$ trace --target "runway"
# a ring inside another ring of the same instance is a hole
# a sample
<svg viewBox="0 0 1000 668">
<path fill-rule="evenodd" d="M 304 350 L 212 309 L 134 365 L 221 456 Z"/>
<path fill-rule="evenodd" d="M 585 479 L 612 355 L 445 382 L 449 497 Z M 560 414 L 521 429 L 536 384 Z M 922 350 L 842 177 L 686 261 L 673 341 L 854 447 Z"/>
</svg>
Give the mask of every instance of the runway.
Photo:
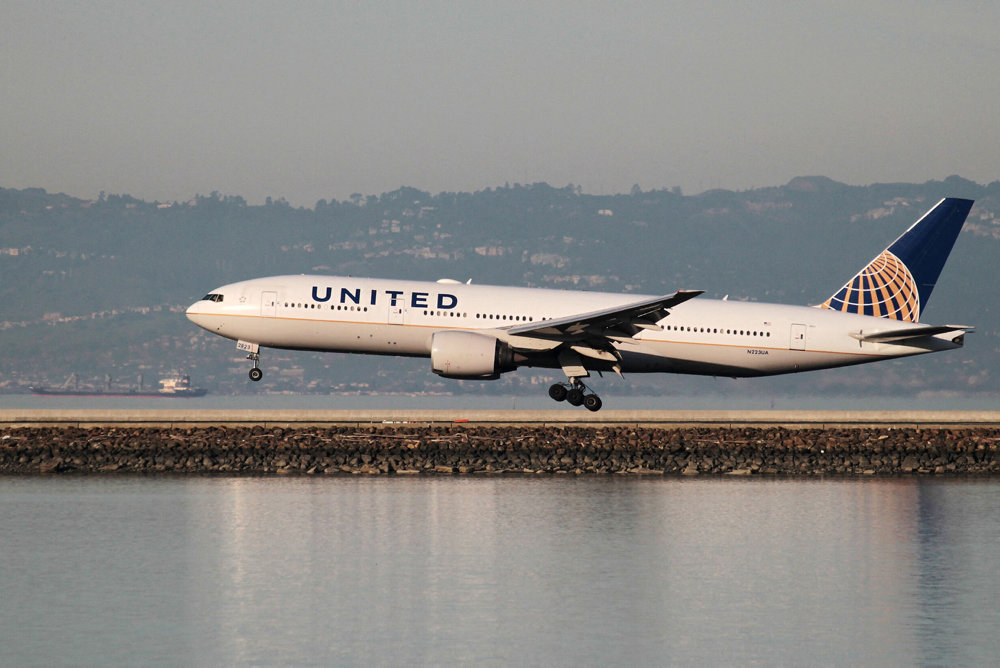
<svg viewBox="0 0 1000 668">
<path fill-rule="evenodd" d="M 722 428 L 733 427 L 835 428 L 844 427 L 987 427 L 1000 425 L 1000 411 L 847 411 L 783 410 L 696 410 L 674 411 L 648 410 L 610 410 L 593 413 L 582 410 L 262 410 L 249 409 L 229 410 L 91 409 L 0 409 L 0 427 L 65 426 L 91 427 L 138 426 L 160 427 L 197 426 L 299 427 L 333 425 L 439 425 L 444 424 L 544 426 L 574 425 L 578 426 L 645 425 L 664 428 L 701 426 Z"/>
</svg>

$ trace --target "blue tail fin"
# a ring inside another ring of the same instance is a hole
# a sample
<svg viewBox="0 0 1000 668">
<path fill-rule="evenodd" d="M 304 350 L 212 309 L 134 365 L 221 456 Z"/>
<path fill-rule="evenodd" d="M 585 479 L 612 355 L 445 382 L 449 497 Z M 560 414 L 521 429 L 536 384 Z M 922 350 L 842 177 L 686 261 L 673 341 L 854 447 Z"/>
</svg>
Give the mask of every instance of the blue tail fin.
<svg viewBox="0 0 1000 668">
<path fill-rule="evenodd" d="M 824 303 L 819 307 L 841 311 L 914 322 L 919 321 L 921 311 L 925 307 L 946 260 L 973 204 L 971 199 L 945 198 L 916 222 L 884 251 Z"/>
</svg>

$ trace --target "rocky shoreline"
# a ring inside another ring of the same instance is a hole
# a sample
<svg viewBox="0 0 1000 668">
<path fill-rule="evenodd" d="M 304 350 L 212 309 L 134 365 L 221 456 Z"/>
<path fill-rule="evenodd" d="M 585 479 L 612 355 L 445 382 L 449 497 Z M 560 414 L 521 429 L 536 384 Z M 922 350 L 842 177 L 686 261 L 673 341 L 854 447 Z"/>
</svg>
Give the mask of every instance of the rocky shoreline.
<svg viewBox="0 0 1000 668">
<path fill-rule="evenodd" d="M 0 474 L 102 474 L 341 475 L 571 474 L 693 475 L 884 475 L 917 474 L 1000 475 L 1000 428 L 848 428 L 826 429 L 744 428 L 649 428 L 629 426 L 584 427 L 374 425 L 294 428 L 228 427 L 162 428 L 144 427 L 45 427 L 0 429 Z"/>
</svg>

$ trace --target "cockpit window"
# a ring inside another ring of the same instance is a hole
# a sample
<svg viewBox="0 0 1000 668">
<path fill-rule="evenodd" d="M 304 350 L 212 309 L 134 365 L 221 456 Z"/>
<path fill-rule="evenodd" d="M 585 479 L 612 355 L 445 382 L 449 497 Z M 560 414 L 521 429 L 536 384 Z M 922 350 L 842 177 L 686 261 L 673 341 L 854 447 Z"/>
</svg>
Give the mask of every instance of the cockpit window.
<svg viewBox="0 0 1000 668">
<path fill-rule="evenodd" d="M 216 302 L 222 302 L 224 298 L 222 294 L 214 293 L 210 293 L 203 297 L 203 300 L 211 301 Z"/>
</svg>

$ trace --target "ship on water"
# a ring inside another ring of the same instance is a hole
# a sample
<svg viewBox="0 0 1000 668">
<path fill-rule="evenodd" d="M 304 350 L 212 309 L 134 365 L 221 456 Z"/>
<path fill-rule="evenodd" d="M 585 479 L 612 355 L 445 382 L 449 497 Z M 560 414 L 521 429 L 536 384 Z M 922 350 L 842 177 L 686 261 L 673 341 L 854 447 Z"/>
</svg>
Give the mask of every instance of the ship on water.
<svg viewBox="0 0 1000 668">
<path fill-rule="evenodd" d="M 143 384 L 143 377 L 139 376 L 138 386 L 134 388 L 119 388 L 112 385 L 110 376 L 105 376 L 105 384 L 103 388 L 89 387 L 81 387 L 77 376 L 74 372 L 60 387 L 31 387 L 32 394 L 39 396 L 82 397 L 144 397 L 189 398 L 206 396 L 207 390 L 192 387 L 189 375 L 172 375 L 159 380 L 160 387 L 156 389 L 144 389 Z"/>
</svg>

